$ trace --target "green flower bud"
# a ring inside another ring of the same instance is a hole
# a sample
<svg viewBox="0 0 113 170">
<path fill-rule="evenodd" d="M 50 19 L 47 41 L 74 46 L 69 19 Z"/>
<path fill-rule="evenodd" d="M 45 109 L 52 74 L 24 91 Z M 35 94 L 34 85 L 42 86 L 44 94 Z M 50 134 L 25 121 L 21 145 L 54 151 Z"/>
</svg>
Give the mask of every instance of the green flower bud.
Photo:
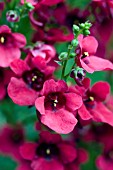
<svg viewBox="0 0 113 170">
<path fill-rule="evenodd" d="M 74 58 L 76 55 L 76 53 L 72 52 L 69 56 L 70 58 Z"/>
<path fill-rule="evenodd" d="M 75 48 L 78 44 L 78 40 L 76 39 L 75 39 L 74 40 L 73 39 L 71 43 Z"/>
<path fill-rule="evenodd" d="M 63 52 L 59 55 L 58 59 L 59 57 L 59 60 L 63 60 L 67 59 L 67 52 Z"/>
<path fill-rule="evenodd" d="M 79 27 L 77 25 L 73 25 L 73 31 L 75 34 L 79 32 Z"/>
<path fill-rule="evenodd" d="M 34 8 L 34 6 L 30 3 L 26 3 L 26 6 L 29 11 L 33 10 Z"/>
<path fill-rule="evenodd" d="M 79 28 L 84 28 L 86 26 L 84 25 L 86 24 L 82 23 L 78 25 L 81 27 Z"/>
<path fill-rule="evenodd" d="M 85 22 L 85 26 L 89 27 L 89 28 L 93 25 L 91 23 Z"/>
<path fill-rule="evenodd" d="M 86 36 L 90 34 L 90 31 L 88 30 L 83 30 L 83 34 L 86 35 Z"/>
</svg>

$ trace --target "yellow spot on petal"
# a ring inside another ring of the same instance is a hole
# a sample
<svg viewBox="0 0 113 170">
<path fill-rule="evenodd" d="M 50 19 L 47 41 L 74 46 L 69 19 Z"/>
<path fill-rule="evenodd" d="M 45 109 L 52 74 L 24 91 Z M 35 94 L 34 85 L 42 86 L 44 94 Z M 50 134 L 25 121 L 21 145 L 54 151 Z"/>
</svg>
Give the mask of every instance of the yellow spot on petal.
<svg viewBox="0 0 113 170">
<path fill-rule="evenodd" d="M 88 52 L 84 52 L 85 57 L 86 56 L 89 56 L 89 53 Z"/>
<path fill-rule="evenodd" d="M 58 102 L 57 98 L 56 101 L 55 99 L 53 104 L 55 108 Z"/>
<path fill-rule="evenodd" d="M 5 38 L 3 36 L 0 38 L 0 42 L 3 44 L 5 42 Z"/>
<path fill-rule="evenodd" d="M 50 153 L 50 149 L 47 149 L 46 152 L 49 156 Z"/>
<path fill-rule="evenodd" d="M 90 96 L 89 99 L 92 101 L 94 101 L 94 97 Z"/>
<path fill-rule="evenodd" d="M 37 78 L 37 76 L 34 76 L 32 79 L 32 81 L 35 81 Z"/>
</svg>

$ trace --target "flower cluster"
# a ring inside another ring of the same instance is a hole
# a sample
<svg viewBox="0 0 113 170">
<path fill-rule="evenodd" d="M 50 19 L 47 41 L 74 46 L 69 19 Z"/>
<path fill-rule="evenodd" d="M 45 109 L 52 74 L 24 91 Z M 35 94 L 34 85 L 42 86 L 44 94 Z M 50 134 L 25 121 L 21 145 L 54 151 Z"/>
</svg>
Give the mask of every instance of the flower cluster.
<svg viewBox="0 0 113 170">
<path fill-rule="evenodd" d="M 2 114 L 3 120 L 1 123 L 0 136 L 0 151 L 1 155 L 6 155 L 10 157 L 17 163 L 16 170 L 80 170 L 83 163 L 90 162 L 89 152 L 85 144 L 92 142 L 97 143 L 102 148 L 102 152 L 98 154 L 95 160 L 95 166 L 100 170 L 106 170 L 108 166 L 112 170 L 113 160 L 112 127 L 113 129 L 113 97 L 111 91 L 113 69 L 112 54 L 108 59 L 106 56 L 112 33 L 113 21 L 113 3 L 110 1 L 94 0 L 82 11 L 78 8 L 73 9 L 69 8 L 69 2 L 62 0 L 41 0 L 37 1 L 33 0 L 20 0 L 20 3 L 6 0 L 0 3 L 0 12 L 1 18 L 5 18 L 5 22 L 1 20 L 0 33 L 0 92 L 0 117 Z M 95 73 L 98 74 L 103 73 L 105 79 L 94 80 Z M 94 20 L 88 21 L 88 16 Z M 109 55 L 113 53 L 111 50 Z M 98 15 L 96 14 L 99 8 Z"/>
</svg>

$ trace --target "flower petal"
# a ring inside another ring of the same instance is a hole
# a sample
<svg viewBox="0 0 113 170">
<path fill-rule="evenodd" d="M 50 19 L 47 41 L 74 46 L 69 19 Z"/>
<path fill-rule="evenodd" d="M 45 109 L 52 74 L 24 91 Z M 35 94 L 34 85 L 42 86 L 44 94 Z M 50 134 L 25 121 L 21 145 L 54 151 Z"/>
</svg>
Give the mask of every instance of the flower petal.
<svg viewBox="0 0 113 170">
<path fill-rule="evenodd" d="M 41 158 L 38 159 L 33 161 L 31 165 L 32 169 L 35 170 L 64 170 L 64 168 L 62 164 L 60 163 L 61 162 L 56 159 L 52 159 L 49 161 L 45 159 Z"/>
<path fill-rule="evenodd" d="M 24 35 L 19 33 L 14 33 L 12 34 L 15 40 L 15 44 L 16 44 L 18 48 L 21 48 L 25 46 L 26 44 L 26 39 Z"/>
<path fill-rule="evenodd" d="M 22 60 L 20 59 L 17 59 L 13 60 L 13 62 L 11 62 L 10 66 L 13 71 L 18 75 L 20 75 L 18 76 L 22 75 L 23 72 L 29 70 L 29 69 L 28 65 Z"/>
<path fill-rule="evenodd" d="M 110 92 L 110 86 L 107 82 L 103 82 L 101 81 L 96 83 L 92 86 L 91 91 L 92 95 L 93 94 L 95 99 L 98 101 L 99 100 L 100 101 L 104 101 L 107 97 L 107 96 Z"/>
<path fill-rule="evenodd" d="M 27 86 L 21 79 L 17 79 L 13 77 L 12 77 L 10 82 L 8 86 L 8 93 L 10 97 L 13 101 L 15 103 L 19 105 L 34 105 L 35 101 L 37 97 L 38 93 L 28 87 Z"/>
<path fill-rule="evenodd" d="M 77 156 L 77 152 L 75 148 L 75 147 L 70 144 L 71 145 L 64 143 L 59 144 L 58 146 L 60 149 L 60 154 L 61 160 L 62 160 L 64 164 L 69 163 L 73 161 L 74 161 L 74 160 Z"/>
<path fill-rule="evenodd" d="M 16 47 L 12 48 L 14 47 L 7 48 L 9 47 L 4 47 L 0 46 L 0 53 L 2 57 L 0 59 L 0 66 L 3 67 L 8 67 L 13 60 L 16 59 L 20 58 L 21 52 L 20 54 L 20 50 Z"/>
<path fill-rule="evenodd" d="M 109 109 L 108 111 L 107 107 L 103 106 L 105 105 L 100 102 L 98 102 L 95 108 L 96 109 L 91 109 L 90 112 L 93 117 L 93 119 L 94 121 L 107 123 L 112 126 L 113 126 L 113 114 Z"/>
<path fill-rule="evenodd" d="M 23 158 L 28 160 L 32 160 L 35 156 L 37 145 L 38 144 L 32 143 L 27 143 L 23 144 L 20 148 L 20 153 Z"/>
<path fill-rule="evenodd" d="M 82 101 L 82 97 L 79 95 L 75 93 L 65 93 L 64 95 L 66 98 L 66 105 L 69 109 L 70 111 L 74 111 L 79 108 L 80 108 L 83 102 Z"/>
<path fill-rule="evenodd" d="M 68 88 L 66 83 L 62 80 L 60 80 L 56 82 L 52 79 L 49 80 L 44 83 L 42 92 L 45 96 L 46 95 L 53 92 L 66 92 Z"/>
<path fill-rule="evenodd" d="M 87 57 L 88 61 L 86 64 L 84 61 L 84 66 L 82 61 L 81 63 L 82 66 L 87 72 L 92 73 L 95 71 L 109 70 L 113 70 L 113 64 L 108 60 L 104 59 L 94 56 L 89 56 L 91 57 Z"/>
<path fill-rule="evenodd" d="M 88 52 L 91 56 L 91 54 L 95 54 L 97 50 L 98 44 L 97 40 L 92 36 L 89 36 L 85 37 L 82 41 L 82 51 L 84 52 Z"/>
<path fill-rule="evenodd" d="M 86 120 L 88 120 L 92 118 L 92 116 L 88 110 L 86 108 L 84 104 L 78 109 L 78 113 L 81 118 L 81 119 Z"/>
<path fill-rule="evenodd" d="M 41 122 L 47 126 L 51 129 L 57 132 L 58 133 L 65 134 L 69 133 L 73 130 L 75 125 L 77 124 L 77 120 L 72 113 L 69 112 L 63 109 L 61 109 L 55 112 L 47 111 L 46 111 L 45 115 L 42 115 L 41 118 Z"/>
<path fill-rule="evenodd" d="M 44 96 L 37 98 L 35 102 L 36 109 L 41 113 L 39 114 L 43 114 L 41 115 L 45 114 L 45 110 L 44 105 L 45 96 Z"/>
</svg>

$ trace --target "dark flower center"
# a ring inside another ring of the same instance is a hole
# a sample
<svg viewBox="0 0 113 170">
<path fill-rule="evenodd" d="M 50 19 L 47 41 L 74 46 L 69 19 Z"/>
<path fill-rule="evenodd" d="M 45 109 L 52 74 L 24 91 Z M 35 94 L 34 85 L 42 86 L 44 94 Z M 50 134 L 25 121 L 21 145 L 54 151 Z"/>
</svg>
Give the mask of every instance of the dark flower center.
<svg viewBox="0 0 113 170">
<path fill-rule="evenodd" d="M 41 90 L 43 86 L 44 80 L 45 82 L 45 78 L 44 74 L 37 69 L 32 69 L 34 70 L 24 72 L 22 77 L 23 77 L 24 82 L 31 88 L 37 91 Z"/>
<path fill-rule="evenodd" d="M 2 82 L 4 78 L 4 75 L 3 70 L 4 69 L 0 68 L 0 82 Z"/>
<path fill-rule="evenodd" d="M 11 141 L 15 144 L 20 144 L 18 145 L 22 144 L 23 140 L 23 136 L 22 132 L 19 131 L 21 130 L 14 130 L 10 136 Z"/>
<path fill-rule="evenodd" d="M 95 107 L 95 100 L 93 96 L 89 96 L 88 99 L 86 99 L 85 98 L 84 103 L 87 108 L 91 108 L 91 109 Z"/>
<path fill-rule="evenodd" d="M 59 150 L 57 146 L 55 144 L 51 143 L 42 143 L 37 147 L 36 151 L 36 155 L 42 157 L 47 158 L 45 159 L 50 159 L 57 156 L 59 154 Z"/>
<path fill-rule="evenodd" d="M 113 149 L 109 149 L 111 150 L 105 153 L 106 160 L 107 159 L 108 159 L 112 161 L 113 161 Z"/>
<path fill-rule="evenodd" d="M 54 110 L 55 111 L 65 106 L 66 100 L 62 93 L 58 92 L 56 93 L 51 93 L 46 96 L 44 104 L 45 104 L 45 108 L 48 110 Z"/>
</svg>

